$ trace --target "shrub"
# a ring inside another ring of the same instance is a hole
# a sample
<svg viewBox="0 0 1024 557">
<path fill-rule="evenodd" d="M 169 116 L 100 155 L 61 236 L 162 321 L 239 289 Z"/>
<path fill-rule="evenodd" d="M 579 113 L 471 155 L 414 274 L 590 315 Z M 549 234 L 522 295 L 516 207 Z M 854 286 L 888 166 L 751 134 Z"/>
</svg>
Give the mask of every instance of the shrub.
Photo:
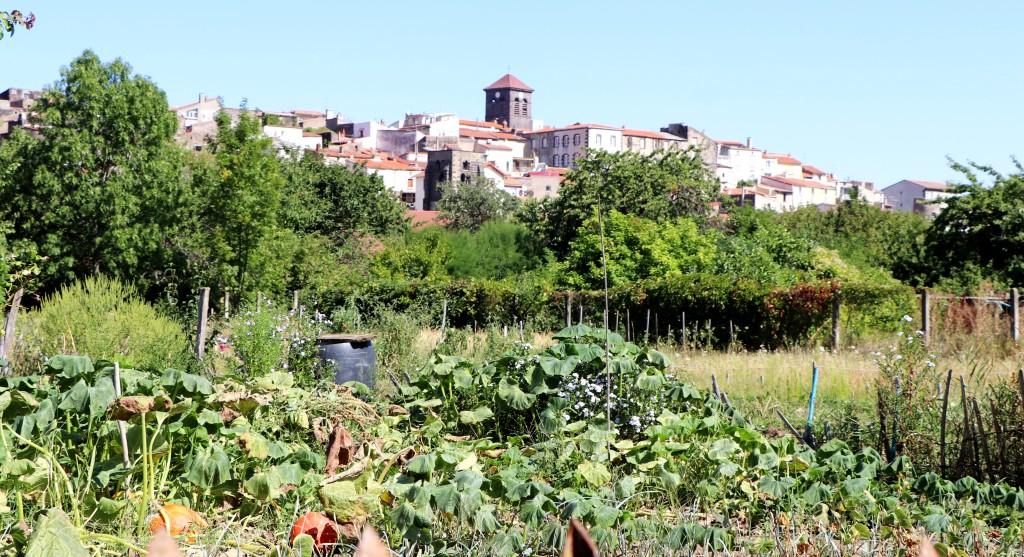
<svg viewBox="0 0 1024 557">
<path fill-rule="evenodd" d="M 217 357 L 238 357 L 234 362 L 243 375 L 252 378 L 276 372 L 286 371 L 302 379 L 308 380 L 318 376 L 322 365 L 318 358 L 316 341 L 319 336 L 332 326 L 331 320 L 317 311 L 288 311 L 272 302 L 269 298 L 261 297 L 255 303 L 243 307 L 239 313 L 225 323 L 223 329 L 217 337 L 211 355 Z"/>
<path fill-rule="evenodd" d="M 113 359 L 133 368 L 158 370 L 168 366 L 180 366 L 188 362 L 188 347 L 185 334 L 179 324 L 158 314 L 155 309 L 142 300 L 134 287 L 114 278 L 95 276 L 66 286 L 56 293 L 44 299 L 38 310 L 27 312 L 19 323 L 19 329 L 26 331 L 19 337 L 12 363 L 26 373 L 38 369 L 45 357 L 60 354 L 75 354 L 86 355 L 96 359 Z"/>
</svg>

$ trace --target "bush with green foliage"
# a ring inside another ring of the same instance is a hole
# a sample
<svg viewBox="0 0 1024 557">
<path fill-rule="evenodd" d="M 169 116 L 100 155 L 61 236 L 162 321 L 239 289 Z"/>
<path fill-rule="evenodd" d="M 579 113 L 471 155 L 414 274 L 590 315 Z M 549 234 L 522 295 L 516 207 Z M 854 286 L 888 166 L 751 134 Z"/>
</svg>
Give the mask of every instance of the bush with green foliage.
<svg viewBox="0 0 1024 557">
<path fill-rule="evenodd" d="M 467 230 L 476 231 L 485 223 L 492 220 L 509 218 L 515 213 L 518 202 L 516 198 L 499 188 L 490 180 L 482 177 L 476 177 L 468 182 L 440 184 L 442 195 L 436 206 L 448 227 L 458 230 Z"/>
<path fill-rule="evenodd" d="M 44 299 L 38 309 L 23 313 L 18 319 L 17 340 L 11 365 L 17 373 L 32 373 L 38 371 L 47 355 L 78 354 L 95 358 L 121 362 L 123 366 L 151 370 L 160 370 L 169 366 L 185 367 L 190 360 L 190 350 L 181 325 L 160 315 L 141 298 L 134 287 L 114 278 L 95 276 L 68 285 Z"/>
<path fill-rule="evenodd" d="M 545 264 L 546 250 L 539 240 L 525 226 L 505 221 L 493 220 L 483 224 L 475 233 L 463 230 L 446 234 L 449 256 L 446 266 L 448 274 L 455 278 L 512 279 L 526 272 L 537 270 Z"/>
<path fill-rule="evenodd" d="M 957 195 L 945 201 L 946 206 L 937 216 L 925 235 L 924 247 L 927 264 L 918 271 L 927 275 L 928 283 L 934 283 L 943 278 L 952 278 L 963 285 L 976 287 L 985 280 L 1004 287 L 1024 285 L 1024 167 L 1015 162 L 1016 172 L 1005 176 L 986 166 L 953 164 L 954 168 L 963 174 L 965 181 L 952 189 Z M 992 184 L 984 184 L 979 174 L 991 178 Z"/>
<path fill-rule="evenodd" d="M 543 231 L 547 242 L 557 255 L 564 256 L 584 223 L 594 215 L 595 207 L 641 217 L 661 223 L 681 217 L 687 217 L 700 224 L 704 223 L 709 213 L 710 202 L 716 198 L 720 187 L 712 171 L 703 162 L 697 149 L 690 149 L 683 151 L 661 151 L 649 156 L 627 151 L 612 153 L 602 150 L 592 150 L 576 161 L 576 167 L 568 173 L 557 197 L 538 210 L 531 209 L 533 216 L 544 219 L 535 225 Z"/>
<path fill-rule="evenodd" d="M 595 215 L 586 220 L 571 244 L 564 263 L 569 273 L 560 280 L 570 287 L 588 289 L 600 289 L 604 286 L 603 263 L 607 260 L 608 286 L 626 286 L 648 278 L 700 272 L 710 267 L 716 256 L 715 239 L 709 234 L 702 234 L 692 220 L 681 218 L 660 223 L 647 219 L 612 211 L 603 217 L 603 242 L 599 218 Z"/>
</svg>

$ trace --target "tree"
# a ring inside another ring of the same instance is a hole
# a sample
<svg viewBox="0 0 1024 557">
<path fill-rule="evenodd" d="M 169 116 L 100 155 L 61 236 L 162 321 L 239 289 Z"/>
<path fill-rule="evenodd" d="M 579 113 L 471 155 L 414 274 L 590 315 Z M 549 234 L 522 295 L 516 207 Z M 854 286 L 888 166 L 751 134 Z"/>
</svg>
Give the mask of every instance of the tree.
<svg viewBox="0 0 1024 557">
<path fill-rule="evenodd" d="M 689 149 L 684 151 L 660 151 L 648 156 L 630 152 L 611 153 L 601 150 L 589 151 L 585 157 L 577 160 L 577 167 L 568 174 L 558 197 L 550 204 L 546 226 L 552 249 L 561 254 L 566 253 L 580 226 L 593 215 L 594 207 L 599 205 L 605 211 L 615 211 L 660 222 L 686 217 L 703 224 L 709 212 L 710 203 L 715 199 L 719 189 L 717 180 L 701 159 L 698 149 Z"/>
<path fill-rule="evenodd" d="M 441 186 L 443 194 L 437 205 L 442 217 L 447 221 L 449 228 L 476 231 L 489 220 L 510 218 L 514 213 L 518 203 L 514 197 L 498 188 L 488 179 L 478 177 L 470 181 L 457 184 L 448 183 Z"/>
<path fill-rule="evenodd" d="M 274 235 L 281 203 L 281 191 L 284 184 L 279 161 L 270 139 L 262 134 L 259 119 L 247 112 L 242 112 L 234 125 L 228 112 L 220 112 L 216 118 L 218 129 L 216 138 L 211 141 L 210 150 L 216 163 L 219 180 L 215 182 L 215 191 L 208 192 L 201 219 L 212 233 L 210 240 L 215 248 L 215 258 L 224 268 L 225 287 L 247 292 L 257 282 L 253 276 L 247 276 L 247 272 L 257 264 L 256 260 L 265 241 Z"/>
<path fill-rule="evenodd" d="M 912 213 L 885 211 L 856 198 L 841 203 L 832 211 L 823 212 L 813 207 L 806 207 L 777 216 L 777 222 L 796 235 L 839 252 L 844 259 L 861 267 L 881 267 L 894 272 L 911 257 L 918 242 L 928 225 L 925 219 Z"/>
<path fill-rule="evenodd" d="M 351 169 L 342 165 L 326 164 L 321 155 L 307 152 L 287 158 L 283 163 L 285 185 L 280 216 L 281 224 L 298 232 L 322 234 L 339 244 L 358 234 L 387 235 L 404 231 L 407 227 L 404 207 L 392 192 L 388 190 L 380 176 L 370 174 L 361 166 Z"/>
<path fill-rule="evenodd" d="M 19 10 L 14 10 L 9 12 L 4 11 L 0 11 L 0 40 L 6 35 L 13 35 L 18 26 L 22 26 L 27 30 L 31 30 L 35 23 L 36 17 L 34 13 L 30 12 L 28 16 L 24 16 Z"/>
<path fill-rule="evenodd" d="M 700 233 L 696 224 L 690 219 L 680 218 L 661 223 L 633 215 L 625 215 L 614 210 L 604 216 L 604 246 L 607 259 L 609 286 L 629 285 L 645 279 L 700 271 L 712 264 L 715 256 L 715 245 L 711 235 Z M 603 288 L 603 274 L 599 225 L 596 214 L 584 223 L 570 247 L 566 262 L 569 273 L 565 280 L 570 287 Z"/>
<path fill-rule="evenodd" d="M 44 287 L 51 290 L 60 283 L 100 271 L 133 279 L 149 270 L 165 268 L 165 238 L 174 237 L 181 229 L 179 218 L 189 200 L 188 186 L 183 169 L 183 151 L 172 142 L 177 123 L 163 92 L 146 78 L 132 74 L 130 67 L 120 59 L 105 64 L 89 50 L 61 70 L 61 79 L 43 93 L 31 120 L 40 127 L 39 138 L 18 129 L 0 148 L 0 221 L 10 223 L 12 239 L 31 242 L 40 257 Z"/>
<path fill-rule="evenodd" d="M 1003 175 L 986 166 L 953 164 L 953 168 L 962 173 L 967 180 L 952 190 L 959 195 L 945 200 L 946 207 L 938 214 L 926 233 L 924 243 L 928 262 L 933 271 L 928 279 L 932 282 L 944 277 L 964 278 L 971 282 L 987 279 L 1007 286 L 1024 284 L 1024 168 L 1015 160 L 1016 173 Z M 978 174 L 993 178 L 992 186 L 985 186 Z"/>
<path fill-rule="evenodd" d="M 540 241 L 523 225 L 505 221 L 493 220 L 485 223 L 475 232 L 464 230 L 448 232 L 448 242 L 451 255 L 447 262 L 447 270 L 454 278 L 478 278 L 501 279 L 519 276 L 523 273 L 540 268 L 545 263 L 545 251 Z"/>
</svg>

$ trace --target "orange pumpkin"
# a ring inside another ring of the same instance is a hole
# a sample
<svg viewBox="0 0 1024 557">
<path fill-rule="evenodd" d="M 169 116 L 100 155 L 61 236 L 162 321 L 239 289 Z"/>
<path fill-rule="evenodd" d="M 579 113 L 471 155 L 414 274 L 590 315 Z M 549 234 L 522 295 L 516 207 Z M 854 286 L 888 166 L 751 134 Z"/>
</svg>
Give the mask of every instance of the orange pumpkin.
<svg viewBox="0 0 1024 557">
<path fill-rule="evenodd" d="M 291 530 L 289 542 L 294 543 L 295 538 L 301 534 L 307 534 L 311 536 L 318 551 L 322 550 L 324 545 L 337 543 L 339 530 L 338 525 L 321 512 L 308 512 L 299 518 L 294 524 Z"/>
<path fill-rule="evenodd" d="M 160 508 L 160 512 L 151 519 L 149 525 L 151 534 L 163 529 L 169 532 L 171 536 L 179 536 L 186 533 L 190 534 L 190 542 L 195 540 L 194 533 L 206 527 L 207 523 L 200 514 L 186 506 L 174 503 L 167 503 Z"/>
</svg>

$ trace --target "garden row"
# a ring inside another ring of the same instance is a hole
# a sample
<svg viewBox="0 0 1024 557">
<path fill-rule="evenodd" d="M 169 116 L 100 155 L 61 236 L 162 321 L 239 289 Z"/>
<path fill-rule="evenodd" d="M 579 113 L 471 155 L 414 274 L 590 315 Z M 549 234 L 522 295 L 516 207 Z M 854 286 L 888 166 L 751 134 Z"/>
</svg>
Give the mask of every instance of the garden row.
<svg viewBox="0 0 1024 557">
<path fill-rule="evenodd" d="M 752 427 L 731 406 L 672 377 L 664 355 L 578 324 L 559 333 L 553 346 L 538 352 L 522 346 L 484 364 L 439 354 L 391 395 L 295 382 L 297 375 L 242 367 L 212 377 L 172 370 L 159 372 L 128 369 L 78 356 L 51 357 L 40 374 L 0 380 L 0 410 L 3 414 L 0 472 L 7 550 L 39 554 L 39 544 L 51 542 L 56 507 L 69 517 L 62 544 L 124 551 L 145 544 L 161 503 L 176 502 L 205 516 L 184 530 L 179 542 L 215 550 L 233 546 L 254 554 L 288 551 L 290 524 L 309 511 L 326 513 L 342 539 L 321 549 L 345 553 L 356 526 L 369 522 L 381 530 L 392 549 L 407 554 L 553 554 L 561 547 L 570 516 L 585 522 L 603 552 L 648 555 L 701 548 L 756 553 L 797 544 L 813 554 L 833 549 L 891 552 L 910 543 L 919 527 L 929 531 L 946 555 L 1021 550 L 1024 521 L 1024 490 L 999 483 L 982 483 L 968 477 L 952 482 L 917 470 L 906 455 L 888 460 L 870 447 L 854 451 L 837 439 L 813 449 L 792 436 L 769 437 Z"/>
</svg>

